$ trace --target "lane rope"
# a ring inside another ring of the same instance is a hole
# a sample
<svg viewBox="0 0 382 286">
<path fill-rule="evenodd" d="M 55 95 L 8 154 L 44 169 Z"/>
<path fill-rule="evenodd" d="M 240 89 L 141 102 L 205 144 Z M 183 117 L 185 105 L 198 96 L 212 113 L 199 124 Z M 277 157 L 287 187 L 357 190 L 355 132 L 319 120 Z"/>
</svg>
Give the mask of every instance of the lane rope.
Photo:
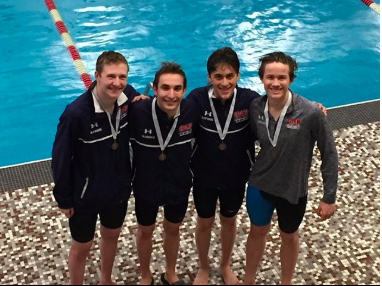
<svg viewBox="0 0 382 286">
<path fill-rule="evenodd" d="M 84 84 L 86 89 L 90 87 L 92 80 L 85 67 L 78 51 L 75 46 L 61 17 L 55 5 L 53 0 L 45 0 L 45 3 L 58 32 L 63 42 L 66 47 L 69 54 L 72 59 L 77 72 L 81 80 Z"/>
<path fill-rule="evenodd" d="M 371 0 L 361 0 L 364 4 L 373 10 L 379 15 L 380 15 L 380 6 L 378 4 Z"/>
</svg>

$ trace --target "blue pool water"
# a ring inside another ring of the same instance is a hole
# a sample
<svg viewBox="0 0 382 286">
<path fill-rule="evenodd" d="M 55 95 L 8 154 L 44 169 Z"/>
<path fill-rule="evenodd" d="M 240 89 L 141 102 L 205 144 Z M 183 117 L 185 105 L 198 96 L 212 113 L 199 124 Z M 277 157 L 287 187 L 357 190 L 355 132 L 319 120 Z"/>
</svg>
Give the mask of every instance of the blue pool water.
<svg viewBox="0 0 382 286">
<path fill-rule="evenodd" d="M 231 46 L 236 50 L 242 63 L 240 85 L 263 92 L 256 72 L 259 57 L 265 53 L 277 50 L 285 51 L 297 59 L 300 65 L 297 78 L 292 87 L 296 92 L 330 107 L 380 98 L 380 19 L 377 14 L 358 0 L 288 0 L 284 1 L 274 0 L 202 0 L 188 1 L 184 0 L 140 1 L 110 0 L 56 0 L 55 4 L 63 19 L 89 73 L 93 76 L 96 57 L 104 50 L 117 50 L 126 56 L 130 64 L 129 82 L 141 93 L 152 78 L 161 61 L 174 60 L 180 63 L 187 73 L 190 90 L 206 83 L 206 60 L 212 51 L 223 46 Z M 59 117 L 66 105 L 76 98 L 84 89 L 43 1 L 1 0 L 0 5 L 0 54 L 2 59 L 0 67 L 0 166 L 4 166 L 49 158 Z"/>
</svg>

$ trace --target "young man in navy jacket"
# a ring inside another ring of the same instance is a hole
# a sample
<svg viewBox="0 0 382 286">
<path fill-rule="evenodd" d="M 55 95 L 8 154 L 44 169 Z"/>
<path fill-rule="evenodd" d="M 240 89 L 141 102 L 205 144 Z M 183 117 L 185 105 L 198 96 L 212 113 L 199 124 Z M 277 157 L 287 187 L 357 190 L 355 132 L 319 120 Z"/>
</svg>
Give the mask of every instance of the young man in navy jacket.
<svg viewBox="0 0 382 286">
<path fill-rule="evenodd" d="M 208 284 L 209 266 L 208 254 L 211 236 L 211 231 L 214 221 L 217 201 L 220 201 L 222 255 L 220 268 L 225 284 L 230 285 L 236 284 L 238 280 L 231 270 L 230 260 L 236 235 L 236 216 L 242 204 L 254 153 L 254 141 L 249 124 L 249 106 L 253 99 L 260 97 L 255 91 L 238 87 L 240 63 L 237 54 L 230 48 L 226 47 L 217 50 L 210 55 L 207 63 L 208 79 L 212 85 L 195 89 L 187 96 L 187 100 L 194 102 L 198 108 L 200 123 L 198 134 L 196 140 L 195 151 L 191 162 L 192 170 L 194 174 L 193 191 L 195 205 L 198 215 L 196 234 L 196 241 L 199 257 L 199 271 L 194 282 L 195 286 Z"/>
<path fill-rule="evenodd" d="M 97 59 L 95 75 L 96 80 L 87 91 L 67 106 L 60 119 L 53 148 L 52 161 L 52 166 L 55 185 L 53 193 L 61 212 L 68 218 L 72 239 L 68 264 L 71 283 L 75 285 L 83 283 L 86 259 L 92 246 L 98 215 L 101 221 L 101 239 L 100 243 L 101 261 L 101 271 L 100 284 L 112 284 L 111 275 L 114 260 L 117 249 L 117 242 L 127 209 L 127 202 L 131 192 L 131 182 L 132 174 L 130 162 L 128 124 L 128 109 L 133 98 L 139 95 L 132 86 L 127 85 L 128 63 L 122 55 L 116 52 L 110 51 L 101 54 Z"/>
<path fill-rule="evenodd" d="M 150 269 L 150 262 L 152 250 L 152 236 L 159 207 L 163 205 L 165 218 L 163 222 L 164 232 L 164 250 L 166 258 L 166 271 L 161 276 L 161 282 L 166 285 L 176 283 L 175 285 L 181 285 L 185 282 L 179 279 L 175 271 L 180 239 L 179 230 L 187 210 L 189 194 L 192 184 L 192 174 L 190 168 L 190 161 L 192 149 L 191 142 L 194 136 L 194 129 L 197 124 L 198 113 L 191 102 L 182 99 L 186 91 L 186 77 L 180 66 L 175 63 L 164 62 L 161 67 L 156 73 L 153 85 L 155 97 L 151 99 L 138 102 L 131 108 L 130 119 L 130 128 L 133 153 L 133 169 L 134 173 L 133 188 L 135 199 L 135 209 L 138 223 L 137 242 L 137 248 L 141 269 L 141 276 L 140 285 L 154 284 Z"/>
</svg>

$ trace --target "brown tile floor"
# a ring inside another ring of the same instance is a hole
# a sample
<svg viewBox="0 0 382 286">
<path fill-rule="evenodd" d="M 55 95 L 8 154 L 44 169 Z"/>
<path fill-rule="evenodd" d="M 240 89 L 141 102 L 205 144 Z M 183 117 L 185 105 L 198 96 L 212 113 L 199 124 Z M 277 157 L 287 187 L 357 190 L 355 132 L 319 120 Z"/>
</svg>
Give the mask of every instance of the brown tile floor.
<svg viewBox="0 0 382 286">
<path fill-rule="evenodd" d="M 301 250 L 293 281 L 294 284 L 379 284 L 380 278 L 380 126 L 378 122 L 338 130 L 334 131 L 340 157 L 340 174 L 338 194 L 338 211 L 330 221 L 321 223 L 317 222 L 312 210 L 317 205 L 322 193 L 322 185 L 317 154 L 313 163 L 310 183 L 309 200 L 305 219 L 301 227 Z M 0 284 L 68 284 L 67 256 L 70 243 L 67 220 L 57 212 L 51 193 L 52 184 L 4 192 L 0 197 Z M 135 244 L 136 221 L 134 217 L 134 203 L 131 199 L 122 235 L 119 242 L 119 252 L 116 259 L 113 275 L 118 284 L 135 284 L 139 281 L 138 266 Z M 192 201 L 190 199 L 189 210 L 181 231 L 181 244 L 178 268 L 182 278 L 188 282 L 192 281 L 197 271 L 197 257 L 194 239 L 196 216 Z M 267 248 L 257 276 L 257 284 L 278 284 L 280 279 L 279 254 L 280 241 L 275 223 L 268 238 Z M 250 224 L 243 205 L 238 217 L 238 234 L 232 260 L 234 272 L 242 279 L 245 257 L 245 243 Z M 213 230 L 210 254 L 212 266 L 210 284 L 222 284 L 222 280 L 217 271 L 220 259 L 219 236 L 219 221 Z M 164 271 L 162 243 L 164 234 L 159 224 L 154 236 L 154 246 L 152 264 L 152 270 L 159 283 L 159 274 Z M 99 250 L 96 244 L 88 261 L 85 279 L 86 284 L 98 284 Z M 158 217 L 158 221 L 162 220 L 162 212 Z"/>
</svg>

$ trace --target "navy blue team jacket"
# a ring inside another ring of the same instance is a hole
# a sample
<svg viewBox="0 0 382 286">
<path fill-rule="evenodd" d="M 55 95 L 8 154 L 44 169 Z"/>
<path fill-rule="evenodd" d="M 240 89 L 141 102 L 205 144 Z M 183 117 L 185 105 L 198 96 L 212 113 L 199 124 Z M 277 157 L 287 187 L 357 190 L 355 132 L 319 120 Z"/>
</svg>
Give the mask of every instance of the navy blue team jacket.
<svg viewBox="0 0 382 286">
<path fill-rule="evenodd" d="M 222 142 L 217 131 L 208 96 L 209 86 L 195 89 L 187 96 L 187 100 L 193 101 L 196 105 L 199 111 L 199 119 L 200 127 L 197 134 L 195 147 L 191 162 L 191 167 L 194 174 L 194 185 L 202 186 L 222 190 L 231 189 L 241 187 L 247 182 L 250 173 L 254 151 L 254 138 L 251 132 L 249 117 L 249 106 L 253 99 L 260 97 L 258 93 L 249 89 L 237 87 L 237 93 L 233 116 L 228 131 L 228 133 L 224 141 L 227 146 L 226 150 L 222 151 L 218 149 L 219 144 Z M 232 97 L 223 104 L 217 99 L 213 99 L 214 106 L 221 126 L 223 131 L 233 97 Z"/>
<path fill-rule="evenodd" d="M 127 201 L 131 193 L 131 180 L 132 174 L 129 150 L 128 111 L 132 98 L 140 94 L 132 86 L 127 85 L 122 95 L 118 98 L 117 103 L 121 109 L 121 119 L 117 141 L 120 147 L 114 151 L 110 148 L 114 141 L 107 115 L 100 107 L 97 101 L 93 99 L 91 91 L 95 85 L 93 81 L 92 87 L 67 106 L 60 119 L 52 152 L 52 168 L 55 185 L 53 193 L 59 207 L 65 209 L 73 208 L 78 212 L 87 212 L 98 210 L 103 207 Z M 116 108 L 112 120 L 115 129 L 116 115 Z"/>
<path fill-rule="evenodd" d="M 192 174 L 190 168 L 190 161 L 192 150 L 192 140 L 194 136 L 194 129 L 197 125 L 198 114 L 193 103 L 182 100 L 180 106 L 180 113 L 177 115 L 179 119 L 173 136 L 164 152 L 168 158 L 164 161 L 160 161 L 159 158 L 161 151 L 155 129 L 152 114 L 152 99 L 135 102 L 130 111 L 130 126 L 131 142 L 133 150 L 133 170 L 134 174 L 133 185 L 134 196 L 138 199 L 143 200 L 151 205 L 174 205 L 189 199 L 188 198 L 192 184 Z M 165 141 L 175 119 L 169 120 L 167 114 L 160 109 L 156 103 L 156 112 L 164 142 Z"/>
</svg>

